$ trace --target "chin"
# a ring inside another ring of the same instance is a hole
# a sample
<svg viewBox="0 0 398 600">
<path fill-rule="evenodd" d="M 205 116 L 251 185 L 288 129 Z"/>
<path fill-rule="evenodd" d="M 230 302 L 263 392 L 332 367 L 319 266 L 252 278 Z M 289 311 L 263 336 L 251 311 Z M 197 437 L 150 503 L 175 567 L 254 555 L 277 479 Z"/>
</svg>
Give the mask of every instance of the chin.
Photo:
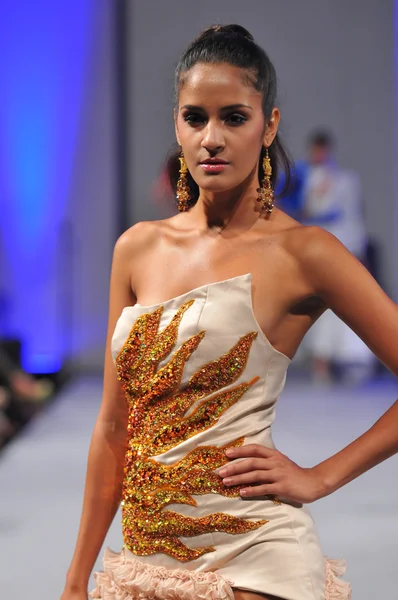
<svg viewBox="0 0 398 600">
<path fill-rule="evenodd" d="M 227 181 L 227 180 L 219 175 L 214 175 L 204 178 L 206 179 L 201 178 L 201 180 L 197 182 L 198 186 L 203 190 L 207 192 L 221 193 L 229 191 L 235 188 L 239 183 Z"/>
</svg>

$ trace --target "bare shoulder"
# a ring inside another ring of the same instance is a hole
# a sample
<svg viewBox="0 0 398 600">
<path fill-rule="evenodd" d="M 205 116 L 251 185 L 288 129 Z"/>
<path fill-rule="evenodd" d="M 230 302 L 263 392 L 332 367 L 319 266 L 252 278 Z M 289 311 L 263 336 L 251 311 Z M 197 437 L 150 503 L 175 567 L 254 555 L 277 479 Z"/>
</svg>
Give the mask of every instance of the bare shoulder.
<svg viewBox="0 0 398 600">
<path fill-rule="evenodd" d="M 170 223 L 173 218 L 153 221 L 142 221 L 137 223 L 121 234 L 115 244 L 113 262 L 114 266 L 122 270 L 129 279 L 132 290 L 136 290 L 137 281 L 142 271 L 142 265 L 145 264 L 161 251 L 162 241 L 169 236 L 169 232 L 174 228 Z"/>
<path fill-rule="evenodd" d="M 290 231 L 286 242 L 299 264 L 302 276 L 308 283 L 314 294 L 322 299 L 327 307 L 336 313 L 368 346 L 383 363 L 394 373 L 398 375 L 398 307 L 374 279 L 362 263 L 334 236 L 321 228 L 312 226 L 299 228 Z"/>
<path fill-rule="evenodd" d="M 296 260 L 301 268 L 308 274 L 313 273 L 314 275 L 319 271 L 324 272 L 325 266 L 333 262 L 339 261 L 341 265 L 352 260 L 356 261 L 356 259 L 336 237 L 322 228 L 317 226 L 305 226 L 298 223 L 296 225 L 285 230 L 283 236 L 286 249 Z"/>
<path fill-rule="evenodd" d="M 326 304 L 340 315 L 346 312 L 346 308 L 342 304 L 359 304 L 359 293 L 364 297 L 374 294 L 384 294 L 379 286 L 362 263 L 333 235 L 320 227 L 314 226 L 303 226 L 292 229 L 286 237 L 286 245 L 290 254 L 294 257 L 302 277 L 310 287 L 313 294 L 323 299 Z"/>
<path fill-rule="evenodd" d="M 297 257 L 301 261 L 310 261 L 320 255 L 329 252 L 332 247 L 335 248 L 339 246 L 344 248 L 340 241 L 334 236 L 321 227 L 315 226 L 307 226 L 298 224 L 286 230 L 285 240 L 288 247 Z"/>
<path fill-rule="evenodd" d="M 134 253 L 144 245 L 149 244 L 156 239 L 158 228 L 157 221 L 143 221 L 135 224 L 121 234 L 115 245 L 115 250 L 125 256 Z"/>
<path fill-rule="evenodd" d="M 149 254 L 156 251 L 157 247 L 167 228 L 166 220 L 160 220 L 158 221 L 142 221 L 137 223 L 122 233 L 116 242 L 114 252 L 114 257 L 123 261 L 134 262 L 139 261 Z"/>
<path fill-rule="evenodd" d="M 278 234 L 279 244 L 303 282 L 313 294 L 326 300 L 331 290 L 338 290 L 344 276 L 354 278 L 363 276 L 366 269 L 336 237 L 319 226 L 305 226 L 284 215 L 288 218 L 281 219 Z"/>
<path fill-rule="evenodd" d="M 301 246 L 304 242 L 305 234 L 304 230 L 308 229 L 297 221 L 279 209 L 276 213 L 275 217 L 269 225 L 266 220 L 263 224 L 264 238 L 268 243 L 271 239 L 274 245 L 286 258 L 290 257 L 294 263 L 297 256 L 297 246 Z"/>
</svg>

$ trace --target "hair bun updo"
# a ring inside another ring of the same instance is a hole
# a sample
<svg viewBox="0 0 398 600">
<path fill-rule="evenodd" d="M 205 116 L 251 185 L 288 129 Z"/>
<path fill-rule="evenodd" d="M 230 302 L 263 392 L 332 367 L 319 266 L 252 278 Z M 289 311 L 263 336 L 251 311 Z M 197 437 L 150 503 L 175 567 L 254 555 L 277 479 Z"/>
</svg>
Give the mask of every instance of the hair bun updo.
<svg viewBox="0 0 398 600">
<path fill-rule="evenodd" d="M 218 34 L 227 34 L 238 35 L 243 37 L 250 41 L 254 42 L 254 38 L 247 29 L 237 24 L 231 24 L 227 25 L 214 25 L 206 29 L 201 33 L 197 39 L 198 41 L 204 38 Z"/>
</svg>

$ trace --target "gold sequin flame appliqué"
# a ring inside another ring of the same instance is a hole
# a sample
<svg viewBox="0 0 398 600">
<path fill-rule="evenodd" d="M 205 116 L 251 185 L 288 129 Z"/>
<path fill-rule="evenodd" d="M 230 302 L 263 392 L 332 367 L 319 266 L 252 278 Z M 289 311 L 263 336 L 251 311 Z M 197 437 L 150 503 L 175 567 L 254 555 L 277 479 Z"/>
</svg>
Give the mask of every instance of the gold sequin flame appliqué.
<svg viewBox="0 0 398 600">
<path fill-rule="evenodd" d="M 252 521 L 223 513 L 215 513 L 200 517 L 190 517 L 164 508 L 171 504 L 198 505 L 192 495 L 217 494 L 228 497 L 239 497 L 239 487 L 226 488 L 214 470 L 227 463 L 225 448 L 243 445 L 244 438 L 239 438 L 225 446 L 198 446 L 176 463 L 166 466 L 152 458 L 169 450 L 191 437 L 214 426 L 221 416 L 242 397 L 259 378 L 230 387 L 243 373 L 256 332 L 252 332 L 240 338 L 234 347 L 218 359 L 203 366 L 193 374 L 185 387 L 180 387 L 184 366 L 205 336 L 204 331 L 192 336 L 179 347 L 164 366 L 158 368 L 159 363 L 168 357 L 175 346 L 182 317 L 195 301 L 191 300 L 183 304 L 167 326 L 159 333 L 159 327 L 163 306 L 138 318 L 116 360 L 118 378 L 121 382 L 129 405 L 128 438 L 124 472 L 122 511 L 123 517 L 123 534 L 125 546 L 135 554 L 141 556 L 162 552 L 181 561 L 189 561 L 215 550 L 213 546 L 196 548 L 187 547 L 178 536 L 190 537 L 218 531 L 233 534 L 246 533 L 265 524 L 266 520 Z M 195 403 L 193 410 L 186 414 Z"/>
</svg>

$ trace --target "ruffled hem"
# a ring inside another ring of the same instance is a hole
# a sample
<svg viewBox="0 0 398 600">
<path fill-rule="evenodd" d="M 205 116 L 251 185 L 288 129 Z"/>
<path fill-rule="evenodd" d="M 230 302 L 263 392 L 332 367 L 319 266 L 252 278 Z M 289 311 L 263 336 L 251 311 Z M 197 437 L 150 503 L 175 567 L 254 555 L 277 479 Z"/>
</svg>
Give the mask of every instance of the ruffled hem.
<svg viewBox="0 0 398 600">
<path fill-rule="evenodd" d="M 126 556 L 125 550 L 118 554 L 106 549 L 104 557 L 104 572 L 98 572 L 94 574 L 96 589 L 88 594 L 92 600 L 234 600 L 234 595 L 229 581 L 214 572 L 199 572 L 177 569 L 170 570 L 160 566 L 159 567 L 145 564 Z"/>
<path fill-rule="evenodd" d="M 350 584 L 339 578 L 344 575 L 346 568 L 346 564 L 344 560 L 333 560 L 325 557 L 325 572 L 326 576 L 325 591 L 325 600 L 350 600 L 352 592 Z"/>
<path fill-rule="evenodd" d="M 215 572 L 198 572 L 179 569 L 172 570 L 146 564 L 127 556 L 124 548 L 120 554 L 106 549 L 103 561 L 105 570 L 94 574 L 96 589 L 89 593 L 89 598 L 93 600 L 234 600 L 234 595 L 231 582 Z M 325 600 L 351 600 L 351 588 L 349 584 L 339 578 L 345 573 L 346 566 L 344 560 L 332 560 L 325 557 L 325 571 L 326 575 L 325 590 Z"/>
</svg>

